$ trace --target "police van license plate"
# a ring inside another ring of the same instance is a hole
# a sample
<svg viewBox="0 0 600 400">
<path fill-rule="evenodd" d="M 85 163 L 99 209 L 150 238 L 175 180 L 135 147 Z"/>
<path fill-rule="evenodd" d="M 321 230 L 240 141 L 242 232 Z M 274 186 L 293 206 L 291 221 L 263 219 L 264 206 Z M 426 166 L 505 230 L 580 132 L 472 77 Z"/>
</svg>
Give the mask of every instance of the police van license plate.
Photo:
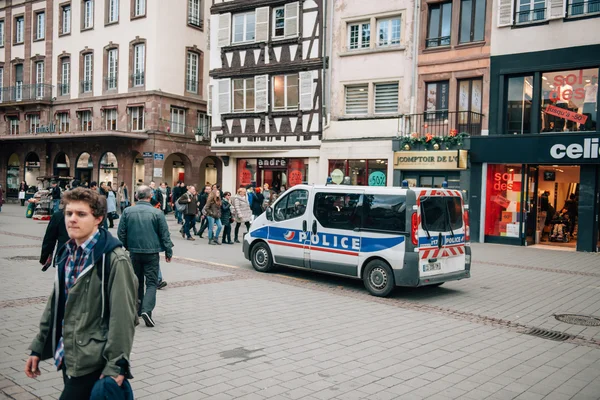
<svg viewBox="0 0 600 400">
<path fill-rule="evenodd" d="M 441 263 L 437 262 L 435 263 L 431 263 L 424 265 L 423 266 L 423 272 L 437 271 L 441 270 Z"/>
</svg>

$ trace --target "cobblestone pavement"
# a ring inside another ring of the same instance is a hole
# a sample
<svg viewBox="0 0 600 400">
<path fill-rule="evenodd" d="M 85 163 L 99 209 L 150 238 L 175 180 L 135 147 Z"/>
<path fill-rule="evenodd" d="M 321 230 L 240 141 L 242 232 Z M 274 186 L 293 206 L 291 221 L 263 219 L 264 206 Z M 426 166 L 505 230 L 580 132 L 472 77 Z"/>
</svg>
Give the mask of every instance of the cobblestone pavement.
<svg viewBox="0 0 600 400">
<path fill-rule="evenodd" d="M 170 221 L 176 256 L 172 264 L 160 264 L 169 287 L 159 293 L 155 314 L 156 328 L 137 327 L 132 360 L 136 398 L 149 399 L 426 399 L 600 399 L 600 327 L 585 327 L 558 322 L 553 314 L 566 313 L 600 316 L 600 255 L 491 245 L 473 244 L 473 278 L 435 288 L 397 289 L 389 299 L 369 297 L 361 282 L 284 269 L 272 274 L 258 274 L 243 257 L 240 246 L 208 246 L 203 238 L 193 242 L 182 241 L 176 222 Z M 34 381 L 22 373 L 27 350 L 51 287 L 53 275 L 41 272 L 37 261 L 46 224 L 25 219 L 22 207 L 7 205 L 0 216 L 0 399 L 58 398 L 63 381 L 47 361 L 42 365 L 43 375 Z M 559 342 L 530 334 L 535 327 L 566 334 Z"/>
</svg>

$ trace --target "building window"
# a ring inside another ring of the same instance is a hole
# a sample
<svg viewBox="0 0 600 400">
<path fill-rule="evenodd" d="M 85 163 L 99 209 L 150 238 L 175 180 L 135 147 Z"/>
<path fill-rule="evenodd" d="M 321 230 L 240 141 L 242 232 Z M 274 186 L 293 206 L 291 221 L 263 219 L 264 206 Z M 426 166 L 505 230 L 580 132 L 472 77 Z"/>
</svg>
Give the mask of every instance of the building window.
<svg viewBox="0 0 600 400">
<path fill-rule="evenodd" d="M 136 107 L 131 107 L 129 108 L 131 119 L 131 130 L 134 131 L 143 131 L 144 129 L 144 107 L 138 106 Z"/>
<path fill-rule="evenodd" d="M 36 87 L 36 99 L 40 99 L 44 97 L 44 61 L 40 61 L 35 63 L 35 69 L 36 73 L 35 77 Z"/>
<path fill-rule="evenodd" d="M 375 84 L 375 97 L 374 101 L 375 105 L 375 114 L 383 114 L 398 113 L 399 91 L 399 83 L 382 83 L 380 84 Z"/>
<path fill-rule="evenodd" d="M 88 110 L 87 110 L 79 112 L 81 123 L 81 131 L 92 131 L 93 126 L 92 115 L 92 111 Z"/>
<path fill-rule="evenodd" d="M 299 101 L 299 79 L 298 74 L 294 74 L 290 75 L 281 75 L 273 77 L 273 111 L 292 110 L 297 110 Z"/>
<path fill-rule="evenodd" d="M 567 0 L 567 14 L 569 17 L 600 13 L 600 0 Z"/>
<path fill-rule="evenodd" d="M 70 58 L 61 58 L 61 82 L 59 85 L 59 95 L 63 96 L 70 94 Z"/>
<path fill-rule="evenodd" d="M 93 28 L 94 22 L 94 4 L 93 0 L 83 0 L 82 17 L 82 29 L 89 29 Z"/>
<path fill-rule="evenodd" d="M 56 113 L 57 118 L 58 132 L 69 132 L 70 130 L 70 125 L 69 114 L 65 112 L 61 113 Z"/>
<path fill-rule="evenodd" d="M 186 91 L 193 93 L 198 93 L 198 78 L 199 54 L 189 51 L 188 51 L 187 55 L 186 78 Z"/>
<path fill-rule="evenodd" d="M 204 113 L 199 112 L 198 115 L 198 124 L 197 128 L 199 133 L 206 138 L 208 138 L 210 134 L 211 123 L 211 119 L 210 116 L 209 116 Z"/>
<path fill-rule="evenodd" d="M 36 15 L 35 40 L 43 40 L 45 37 L 45 13 L 43 12 L 37 12 Z"/>
<path fill-rule="evenodd" d="M 248 13 L 237 14 L 233 16 L 233 43 L 238 43 L 254 41 L 255 39 L 255 12 L 246 12 Z"/>
<path fill-rule="evenodd" d="M 185 134 L 185 116 L 187 110 L 175 107 L 171 107 L 171 123 L 170 125 L 171 133 Z"/>
<path fill-rule="evenodd" d="M 19 44 L 23 43 L 24 39 L 24 16 L 20 16 L 15 18 L 15 44 Z"/>
<path fill-rule="evenodd" d="M 82 93 L 88 93 L 92 92 L 93 86 L 93 54 L 89 53 L 83 56 L 83 70 Z"/>
<path fill-rule="evenodd" d="M 19 135 L 19 128 L 20 122 L 18 118 L 19 117 L 7 117 L 9 120 L 10 135 Z"/>
<path fill-rule="evenodd" d="M 480 128 L 481 121 L 483 80 L 480 78 L 475 78 L 473 79 L 467 79 L 458 81 L 458 114 L 459 132 L 466 132 L 472 134 L 475 132 L 475 128 Z"/>
<path fill-rule="evenodd" d="M 40 126 L 40 115 L 38 114 L 31 114 L 27 116 L 27 117 L 29 124 L 29 133 L 36 133 Z"/>
<path fill-rule="evenodd" d="M 364 115 L 368 114 L 369 92 L 368 84 L 363 84 L 359 85 L 345 86 L 345 114 L 350 115 Z"/>
<path fill-rule="evenodd" d="M 248 78 L 244 79 L 232 79 L 233 91 L 233 112 L 253 112 L 255 108 L 255 95 L 254 78 Z"/>
<path fill-rule="evenodd" d="M 145 44 L 139 44 L 134 46 L 134 59 L 133 82 L 133 86 L 137 87 L 140 86 L 144 86 L 145 82 L 144 72 L 145 62 Z"/>
<path fill-rule="evenodd" d="M 133 16 L 136 17 L 140 17 L 145 15 L 146 13 L 146 0 L 134 0 L 133 9 Z"/>
<path fill-rule="evenodd" d="M 5 24 L 4 20 L 0 20 L 0 48 L 3 47 L 4 47 L 5 33 Z"/>
<path fill-rule="evenodd" d="M 382 47 L 387 46 L 400 44 L 401 26 L 401 21 L 400 17 L 394 17 L 396 18 L 378 20 L 378 46 Z"/>
<path fill-rule="evenodd" d="M 431 82 L 426 84 L 426 98 L 425 111 L 427 119 L 432 119 L 447 118 L 448 114 L 449 92 L 449 81 L 441 81 L 439 82 Z"/>
<path fill-rule="evenodd" d="M 460 28 L 459 35 L 459 42 L 463 43 L 479 41 L 484 41 L 485 19 L 486 0 L 462 0 L 461 3 Z"/>
<path fill-rule="evenodd" d="M 370 22 L 363 22 L 361 23 L 356 23 L 348 25 L 348 46 L 349 50 L 364 49 L 368 49 L 370 46 Z"/>
<path fill-rule="evenodd" d="M 202 27 L 201 8 L 201 0 L 188 0 L 188 24 L 198 27 Z"/>
<path fill-rule="evenodd" d="M 526 23 L 538 21 L 542 21 L 546 19 L 546 0 L 517 0 L 518 4 L 518 9 L 516 12 L 516 23 Z"/>
<path fill-rule="evenodd" d="M 285 7 L 278 7 L 273 9 L 273 37 L 285 37 Z"/>
<path fill-rule="evenodd" d="M 508 133 L 513 134 L 526 134 L 531 133 L 531 112 L 533 93 L 533 76 L 521 76 L 519 77 L 512 77 L 508 78 L 506 110 L 507 120 L 506 128 Z"/>
<path fill-rule="evenodd" d="M 108 109 L 104 110 L 105 116 L 105 129 L 114 131 L 117 130 L 117 110 L 118 109 L 114 108 L 112 109 Z"/>
<path fill-rule="evenodd" d="M 113 23 L 117 23 L 119 19 L 119 0 L 107 0 L 108 4 L 107 5 L 107 23 L 109 24 Z"/>
<path fill-rule="evenodd" d="M 298 26 L 299 2 L 295 2 L 291 3 L 288 3 L 284 6 L 272 8 L 272 23 L 273 27 L 272 32 L 272 37 L 276 39 L 287 37 L 294 37 L 298 35 Z M 259 27 L 262 19 L 259 15 Z M 268 16 L 266 22 L 268 21 Z"/>
<path fill-rule="evenodd" d="M 451 21 L 452 17 L 452 2 L 447 3 L 433 4 L 429 4 L 429 9 L 428 32 L 426 42 L 426 47 L 450 46 Z"/>
<path fill-rule="evenodd" d="M 117 83 L 118 61 L 118 49 L 110 49 L 107 53 L 107 85 L 106 83 L 107 90 L 113 90 L 117 89 Z"/>
<path fill-rule="evenodd" d="M 61 25 L 61 30 L 62 28 L 61 34 L 66 35 L 64 34 L 69 34 L 71 31 L 71 8 L 70 3 L 66 5 L 62 6 L 61 17 L 62 18 Z"/>
<path fill-rule="evenodd" d="M 22 101 L 23 99 L 23 64 L 18 64 L 16 65 L 15 66 L 15 81 L 14 96 L 14 100 L 18 101 Z"/>
</svg>

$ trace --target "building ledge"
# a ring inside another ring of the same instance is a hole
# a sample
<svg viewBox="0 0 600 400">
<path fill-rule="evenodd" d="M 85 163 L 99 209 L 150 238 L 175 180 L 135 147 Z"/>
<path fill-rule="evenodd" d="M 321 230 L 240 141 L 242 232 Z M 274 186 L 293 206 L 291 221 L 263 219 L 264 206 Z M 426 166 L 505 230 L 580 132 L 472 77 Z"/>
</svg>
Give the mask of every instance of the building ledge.
<svg viewBox="0 0 600 400">
<path fill-rule="evenodd" d="M 112 131 L 98 131 L 94 132 L 85 132 L 51 133 L 30 134 L 8 135 L 0 136 L 0 141 L 13 141 L 36 140 L 60 140 L 83 139 L 108 138 L 121 138 L 128 139 L 145 140 L 149 138 L 149 135 L 145 133 L 124 132 Z"/>
<path fill-rule="evenodd" d="M 378 47 L 360 50 L 346 50 L 343 52 L 339 53 L 339 57 L 345 57 L 363 55 L 376 54 L 389 52 L 404 51 L 407 47 L 403 45 L 393 45 L 395 46 L 382 47 Z"/>
</svg>

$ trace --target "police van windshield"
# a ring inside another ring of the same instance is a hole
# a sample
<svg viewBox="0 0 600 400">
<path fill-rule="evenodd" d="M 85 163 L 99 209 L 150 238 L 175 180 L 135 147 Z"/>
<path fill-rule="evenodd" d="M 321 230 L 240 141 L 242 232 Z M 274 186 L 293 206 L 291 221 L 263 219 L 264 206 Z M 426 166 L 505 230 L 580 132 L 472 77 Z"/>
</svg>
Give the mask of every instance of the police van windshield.
<svg viewBox="0 0 600 400">
<path fill-rule="evenodd" d="M 421 198 L 421 221 L 424 230 L 428 232 L 432 231 L 441 232 L 454 231 L 461 228 L 463 223 L 462 216 L 461 199 L 458 197 L 441 197 L 433 196 L 431 197 L 425 197 Z"/>
</svg>

